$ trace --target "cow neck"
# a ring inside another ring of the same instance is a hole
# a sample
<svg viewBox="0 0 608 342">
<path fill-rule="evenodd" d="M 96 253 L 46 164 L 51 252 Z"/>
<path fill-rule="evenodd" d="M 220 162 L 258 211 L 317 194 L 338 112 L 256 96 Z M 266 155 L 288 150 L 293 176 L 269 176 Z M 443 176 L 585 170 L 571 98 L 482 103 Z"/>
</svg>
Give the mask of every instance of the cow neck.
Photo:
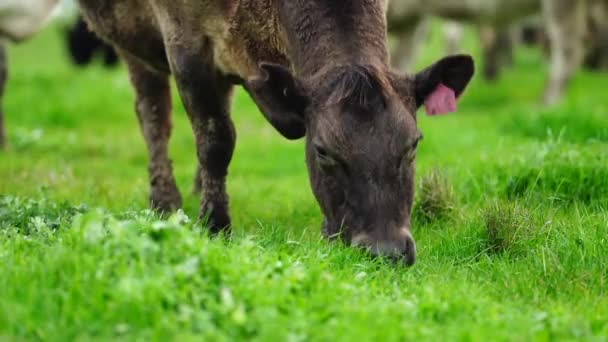
<svg viewBox="0 0 608 342">
<path fill-rule="evenodd" d="M 388 55 L 386 43 L 386 25 L 383 8 L 377 3 L 381 1 L 358 0 L 348 1 L 307 0 L 280 1 L 279 16 L 280 24 L 284 30 L 292 68 L 299 77 L 307 78 L 317 74 L 323 70 L 327 70 L 342 65 L 374 65 L 381 69 L 388 69 Z"/>
</svg>

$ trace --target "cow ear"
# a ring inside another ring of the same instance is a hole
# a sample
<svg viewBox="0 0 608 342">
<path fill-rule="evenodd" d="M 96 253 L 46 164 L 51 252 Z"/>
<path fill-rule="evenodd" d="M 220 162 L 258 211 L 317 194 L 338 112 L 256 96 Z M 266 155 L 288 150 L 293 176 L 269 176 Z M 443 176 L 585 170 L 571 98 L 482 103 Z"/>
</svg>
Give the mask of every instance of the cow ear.
<svg viewBox="0 0 608 342">
<path fill-rule="evenodd" d="M 456 55 L 446 57 L 420 72 L 415 75 L 415 97 L 417 109 L 426 103 L 428 112 L 430 106 L 436 107 L 440 110 L 454 111 L 455 107 L 455 101 L 463 92 L 474 74 L 474 62 L 471 56 L 465 55 Z"/>
<path fill-rule="evenodd" d="M 260 76 L 246 81 L 245 87 L 262 113 L 275 129 L 286 138 L 292 140 L 301 138 L 306 135 L 305 118 L 305 111 L 310 101 L 306 92 L 300 81 L 295 78 L 288 69 L 280 65 L 265 63 L 260 64 Z"/>
</svg>

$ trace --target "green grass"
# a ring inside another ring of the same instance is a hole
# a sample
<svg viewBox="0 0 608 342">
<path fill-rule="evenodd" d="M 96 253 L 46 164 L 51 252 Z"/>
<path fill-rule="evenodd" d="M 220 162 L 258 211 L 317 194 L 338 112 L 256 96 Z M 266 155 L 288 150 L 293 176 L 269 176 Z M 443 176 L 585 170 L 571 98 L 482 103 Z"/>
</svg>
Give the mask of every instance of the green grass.
<svg viewBox="0 0 608 342">
<path fill-rule="evenodd" d="M 515 67 L 492 86 L 476 77 L 463 99 L 457 114 L 439 118 L 419 117 L 424 137 L 417 159 L 418 180 L 427 180 L 417 200 L 414 231 L 419 253 L 416 266 L 408 268 L 369 258 L 357 251 L 320 238 L 321 216 L 308 185 L 302 142 L 286 142 L 267 124 L 244 93 L 239 90 L 233 108 L 239 139 L 228 182 L 235 233 L 232 240 L 210 239 L 194 222 L 199 201 L 190 193 L 195 168 L 194 141 L 184 112 L 175 95 L 174 128 L 171 149 L 176 178 L 184 196 L 184 211 L 164 221 L 146 210 L 147 184 L 145 147 L 133 111 L 132 94 L 124 69 L 108 71 L 98 66 L 82 70 L 69 66 L 57 31 L 51 29 L 28 43 L 10 49 L 11 75 L 4 101 L 11 148 L 0 156 L 0 340 L 239 340 L 441 340 L 608 340 L 608 118 L 607 75 L 578 73 L 562 105 L 548 110 L 536 104 L 544 85 L 546 65 L 538 51 L 518 50 Z M 435 33 L 422 58 L 419 67 L 440 56 L 439 38 Z M 476 52 L 473 36 L 467 44 Z"/>
</svg>

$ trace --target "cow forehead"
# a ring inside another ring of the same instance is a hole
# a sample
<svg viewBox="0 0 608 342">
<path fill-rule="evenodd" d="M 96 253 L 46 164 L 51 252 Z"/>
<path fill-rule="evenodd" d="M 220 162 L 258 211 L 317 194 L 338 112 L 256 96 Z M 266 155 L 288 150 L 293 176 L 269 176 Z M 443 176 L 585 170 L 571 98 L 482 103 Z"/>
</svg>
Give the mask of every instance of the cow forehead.
<svg viewBox="0 0 608 342">
<path fill-rule="evenodd" d="M 372 146 L 379 150 L 378 154 L 387 149 L 392 150 L 397 146 L 406 141 L 417 132 L 416 123 L 412 116 L 404 110 L 385 110 L 375 112 L 366 112 L 347 110 L 336 110 L 330 111 L 324 115 L 318 115 L 315 126 L 316 131 L 311 133 L 316 136 L 318 142 L 327 145 L 331 145 L 347 153 L 352 152 L 353 149 L 359 149 L 363 146 Z"/>
</svg>

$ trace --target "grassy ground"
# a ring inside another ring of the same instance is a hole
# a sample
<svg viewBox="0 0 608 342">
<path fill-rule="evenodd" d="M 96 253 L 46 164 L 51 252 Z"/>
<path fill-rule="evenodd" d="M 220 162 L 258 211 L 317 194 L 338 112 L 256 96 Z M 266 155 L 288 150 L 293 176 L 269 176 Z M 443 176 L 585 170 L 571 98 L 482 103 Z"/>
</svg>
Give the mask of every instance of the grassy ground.
<svg viewBox="0 0 608 342">
<path fill-rule="evenodd" d="M 536 105 L 545 79 L 545 65 L 539 52 L 518 50 L 515 67 L 498 84 L 490 85 L 476 77 L 456 115 L 431 119 L 419 116 L 425 137 L 418 154 L 418 190 L 414 229 L 419 251 L 417 264 L 411 269 L 368 259 L 362 253 L 319 238 L 320 214 L 307 182 L 302 142 L 286 142 L 271 129 L 242 91 L 237 94 L 234 111 L 239 137 L 228 183 L 236 235 L 231 242 L 208 239 L 192 221 L 197 211 L 197 199 L 190 193 L 195 165 L 193 141 L 184 111 L 175 96 L 174 130 L 171 149 L 176 177 L 184 195 L 185 211 L 163 222 L 147 212 L 146 152 L 132 109 L 132 96 L 124 69 L 106 71 L 100 67 L 78 70 L 68 64 L 56 31 L 50 30 L 29 43 L 10 49 L 11 75 L 5 102 L 11 149 L 0 156 L 0 339 L 56 340 L 93 339 L 231 340 L 249 338 L 264 340 L 402 340 L 406 339 L 503 340 L 608 339 L 608 120 L 607 75 L 579 73 L 562 105 L 548 110 Z M 440 55 L 437 36 L 424 52 L 424 65 Z"/>
</svg>

